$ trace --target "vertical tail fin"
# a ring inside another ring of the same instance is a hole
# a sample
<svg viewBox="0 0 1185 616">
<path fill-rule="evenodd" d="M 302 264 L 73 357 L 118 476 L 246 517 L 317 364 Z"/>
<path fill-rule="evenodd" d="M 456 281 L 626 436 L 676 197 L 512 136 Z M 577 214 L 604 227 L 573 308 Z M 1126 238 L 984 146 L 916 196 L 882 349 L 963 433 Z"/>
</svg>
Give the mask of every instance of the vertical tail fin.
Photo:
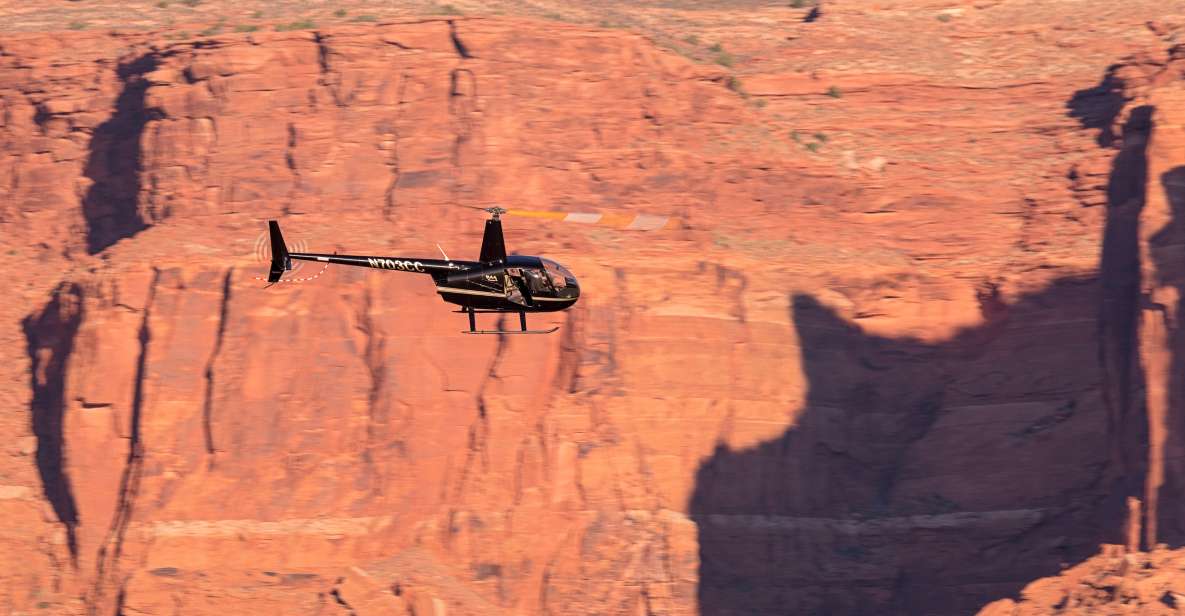
<svg viewBox="0 0 1185 616">
<path fill-rule="evenodd" d="M 500 261 L 505 261 L 506 257 L 506 252 L 500 219 L 494 218 L 486 221 L 482 244 L 480 252 L 479 260 L 485 263 Z"/>
<path fill-rule="evenodd" d="M 271 220 L 269 223 L 269 231 L 272 259 L 268 278 L 268 282 L 278 282 L 284 271 L 292 270 L 291 260 L 285 244 L 277 221 Z"/>
</svg>

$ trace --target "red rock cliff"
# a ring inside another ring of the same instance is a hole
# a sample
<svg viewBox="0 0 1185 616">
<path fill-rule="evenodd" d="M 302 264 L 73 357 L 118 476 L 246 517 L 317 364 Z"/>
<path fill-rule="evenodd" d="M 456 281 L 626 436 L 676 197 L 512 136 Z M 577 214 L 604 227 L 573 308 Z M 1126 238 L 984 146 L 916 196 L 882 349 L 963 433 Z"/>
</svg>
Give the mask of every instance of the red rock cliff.
<svg viewBox="0 0 1185 616">
<path fill-rule="evenodd" d="M 1146 542 L 1175 541 L 1174 395 L 1177 297 L 1174 258 L 1175 67 L 1144 23 L 1117 15 L 1113 27 L 1150 54 L 1105 73 L 1118 50 L 1091 43 L 1062 69 L 1019 82 L 1006 66 L 1055 56 L 1059 35 L 982 73 L 936 71 L 887 46 L 877 67 L 822 69 L 755 60 L 747 88 L 627 32 L 492 19 L 431 19 L 300 32 L 220 35 L 182 43 L 144 35 L 15 36 L 3 43 L 5 194 L 0 220 L 21 270 L 4 334 L 7 450 L 0 496 L 7 570 L 0 600 L 12 611 L 496 614 L 970 613 L 1125 537 L 1128 496 L 1147 501 Z M 552 337 L 468 339 L 426 280 L 345 268 L 330 269 L 314 281 L 264 290 L 252 251 L 265 219 L 280 218 L 289 238 L 317 249 L 407 254 L 476 252 L 480 221 L 456 205 L 488 204 L 677 215 L 680 228 L 647 236 L 507 220 L 511 249 L 560 259 L 580 276 L 585 296 Z M 813 40 L 882 23 L 884 13 L 834 7 Z M 969 17 L 955 47 L 973 55 L 1000 30 Z M 811 125 L 839 136 L 819 154 L 789 130 Z M 895 110 L 894 99 L 936 106 L 932 112 Z"/>
</svg>

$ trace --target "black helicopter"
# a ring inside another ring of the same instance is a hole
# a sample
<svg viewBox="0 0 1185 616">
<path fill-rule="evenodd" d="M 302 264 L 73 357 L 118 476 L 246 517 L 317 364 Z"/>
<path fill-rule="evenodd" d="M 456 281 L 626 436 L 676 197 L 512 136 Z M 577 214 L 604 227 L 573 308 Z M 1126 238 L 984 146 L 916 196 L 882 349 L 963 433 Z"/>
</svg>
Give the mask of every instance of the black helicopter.
<svg viewBox="0 0 1185 616">
<path fill-rule="evenodd" d="M 535 256 L 506 255 L 500 216 L 509 212 L 501 207 L 477 208 L 492 214 L 485 224 L 483 240 L 478 261 L 452 261 L 441 249 L 443 259 L 366 256 L 295 252 L 288 252 L 277 221 L 269 221 L 271 260 L 268 283 L 280 282 L 284 272 L 291 270 L 293 259 L 429 274 L 443 300 L 461 307 L 457 312 L 469 314 L 469 334 L 543 334 L 555 332 L 559 326 L 544 330 L 527 330 L 526 312 L 556 312 L 572 307 L 580 296 L 579 284 L 571 272 L 555 261 Z M 507 313 L 518 312 L 521 330 L 476 330 L 476 313 Z M 633 228 L 648 230 L 665 226 L 666 217 L 639 217 Z M 533 215 L 548 217 L 560 217 L 579 222 L 596 222 L 586 217 L 597 215 L 538 212 Z"/>
</svg>

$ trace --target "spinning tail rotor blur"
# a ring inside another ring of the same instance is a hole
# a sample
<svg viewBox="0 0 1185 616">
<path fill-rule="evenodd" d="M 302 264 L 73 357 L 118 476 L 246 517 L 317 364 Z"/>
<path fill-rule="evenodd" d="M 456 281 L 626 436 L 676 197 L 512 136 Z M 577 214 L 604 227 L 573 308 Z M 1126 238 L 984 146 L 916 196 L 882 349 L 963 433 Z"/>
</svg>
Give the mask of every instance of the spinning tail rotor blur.
<svg viewBox="0 0 1185 616">
<path fill-rule="evenodd" d="M 255 241 L 254 254 L 256 261 L 270 264 L 267 278 L 255 276 L 255 280 L 267 282 L 266 288 L 282 283 L 294 283 L 307 282 L 317 279 L 327 270 L 329 263 L 324 263 L 322 268 L 313 275 L 300 277 L 295 275 L 303 269 L 305 262 L 291 259 L 290 253 L 300 253 L 307 250 L 307 242 L 302 239 L 287 245 L 275 221 L 270 221 L 268 231 L 260 234 Z"/>
</svg>

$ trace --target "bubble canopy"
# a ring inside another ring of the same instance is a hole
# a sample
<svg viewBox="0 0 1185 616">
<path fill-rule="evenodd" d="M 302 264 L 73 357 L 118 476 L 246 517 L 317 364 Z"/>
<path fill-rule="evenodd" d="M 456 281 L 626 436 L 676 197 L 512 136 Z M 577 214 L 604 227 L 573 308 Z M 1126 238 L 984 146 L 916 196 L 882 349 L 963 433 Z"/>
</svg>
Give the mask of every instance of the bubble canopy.
<svg viewBox="0 0 1185 616">
<path fill-rule="evenodd" d="M 540 260 L 553 285 L 557 288 L 563 288 L 566 286 L 576 286 L 576 280 L 573 274 L 563 266 L 556 262 L 542 257 Z"/>
</svg>

